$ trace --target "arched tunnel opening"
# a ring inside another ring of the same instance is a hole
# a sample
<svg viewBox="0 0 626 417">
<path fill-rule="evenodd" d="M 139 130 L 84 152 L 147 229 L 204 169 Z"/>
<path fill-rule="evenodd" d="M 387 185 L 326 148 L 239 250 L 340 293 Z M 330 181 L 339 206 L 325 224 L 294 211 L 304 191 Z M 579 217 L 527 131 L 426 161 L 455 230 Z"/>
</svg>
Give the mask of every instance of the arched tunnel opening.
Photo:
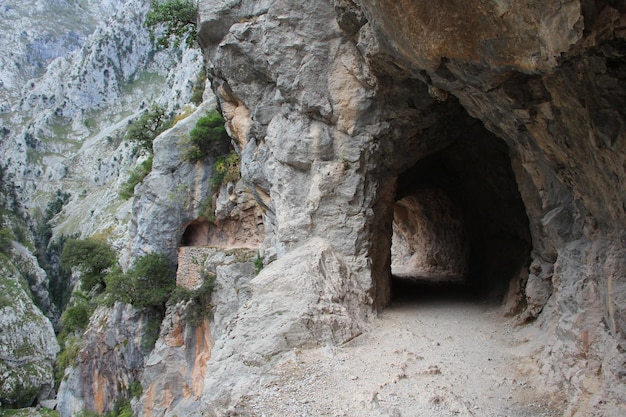
<svg viewBox="0 0 626 417">
<path fill-rule="evenodd" d="M 507 145 L 476 120 L 468 125 L 452 144 L 418 161 L 398 176 L 393 215 L 393 232 L 391 252 L 391 300 L 467 300 L 496 303 L 502 302 L 511 281 L 524 274 L 530 262 L 531 240 L 527 216 L 512 168 Z"/>
<path fill-rule="evenodd" d="M 209 233 L 210 223 L 202 219 L 198 219 L 191 222 L 185 226 L 181 239 L 181 246 L 185 247 L 190 246 L 204 246 L 208 244 L 209 240 Z"/>
</svg>

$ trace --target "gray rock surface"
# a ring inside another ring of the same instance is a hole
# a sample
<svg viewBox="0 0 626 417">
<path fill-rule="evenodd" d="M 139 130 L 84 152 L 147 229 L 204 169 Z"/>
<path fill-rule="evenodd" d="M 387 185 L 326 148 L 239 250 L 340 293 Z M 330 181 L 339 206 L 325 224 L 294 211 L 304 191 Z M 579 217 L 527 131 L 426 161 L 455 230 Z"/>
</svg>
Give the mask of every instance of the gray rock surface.
<svg viewBox="0 0 626 417">
<path fill-rule="evenodd" d="M 238 311 L 248 301 L 250 294 L 250 282 L 255 275 L 254 268 L 254 260 L 258 251 L 250 249 L 234 249 L 226 251 L 220 248 L 198 247 L 193 253 L 193 259 L 179 258 L 179 272 L 183 263 L 196 265 L 201 274 L 215 274 L 215 286 L 210 299 L 210 314 L 196 322 L 189 319 L 192 309 L 199 307 L 184 301 L 178 304 L 169 306 L 161 328 L 160 336 L 154 349 L 147 360 L 142 379 L 143 395 L 139 402 L 138 415 L 147 416 L 157 416 L 182 414 L 189 415 L 191 409 L 195 409 L 200 405 L 208 367 L 215 339 L 223 336 L 224 331 Z"/>
<path fill-rule="evenodd" d="M 29 208 L 37 207 L 44 208 L 51 194 L 58 189 L 68 190 L 72 195 L 92 191 L 88 185 L 101 185 L 119 176 L 121 155 L 108 150 L 103 153 L 116 161 L 102 161 L 104 155 L 93 155 L 103 149 L 91 149 L 94 144 L 118 145 L 128 122 L 137 116 L 128 117 L 155 102 L 161 103 L 170 111 L 179 110 L 189 101 L 192 88 L 201 67 L 201 58 L 197 50 L 155 50 L 150 34 L 143 24 L 149 5 L 145 2 L 112 0 L 104 2 L 85 2 L 80 4 L 39 1 L 34 10 L 26 11 L 21 6 L 7 5 L 13 15 L 19 16 L 21 24 L 36 25 L 25 31 L 27 38 L 48 38 L 46 26 L 35 24 L 44 17 L 58 24 L 59 37 L 66 32 L 63 28 L 76 26 L 81 35 L 69 49 L 58 48 L 49 59 L 25 52 L 41 70 L 35 72 L 29 80 L 2 91 L 9 95 L 2 120 L 3 138 L 0 147 L 5 154 L 9 172 L 14 173 L 21 202 Z M 11 49 L 11 44 L 0 45 L 0 56 L 12 61 L 15 71 L 7 76 L 23 77 L 28 71 L 21 72 L 20 53 Z M 90 172 L 84 177 L 80 167 Z M 75 181 L 63 181 L 67 176 Z M 79 169 L 73 163 L 81 162 Z"/>
<path fill-rule="evenodd" d="M 57 310 L 56 306 L 50 301 L 49 286 L 49 281 L 45 271 L 40 267 L 36 258 L 26 247 L 17 242 L 12 242 L 12 258 L 15 265 L 19 270 L 21 275 L 27 279 L 30 293 L 38 308 L 52 320 L 57 320 L 60 314 Z"/>
<path fill-rule="evenodd" d="M 3 0 L 1 6 L 4 20 L 0 23 L 5 41 L 0 49 L 0 84 L 4 89 L 0 94 L 3 110 L 11 106 L 8 102 L 11 95 L 19 91 L 27 81 L 40 75 L 46 65 L 56 58 L 65 56 L 70 52 L 81 47 L 97 22 L 113 14 L 124 1 L 118 0 L 95 1 L 91 0 L 79 4 L 75 2 L 52 0 L 37 0 L 26 5 L 19 1 Z M 52 21 L 56 21 L 56 25 L 47 25 Z"/>
<path fill-rule="evenodd" d="M 327 243 L 321 239 L 315 237 L 264 268 L 250 283 L 250 295 L 224 327 L 223 333 L 215 332 L 215 343 L 207 367 L 201 403 L 190 406 L 190 411 L 205 407 L 219 415 L 239 402 L 244 395 L 252 394 L 268 370 L 291 356 L 294 349 L 313 347 L 335 346 L 344 343 L 366 331 L 370 307 L 357 276 L 351 269 L 349 263 Z M 220 315 L 232 310 L 218 297 L 216 301 L 216 325 Z M 233 292 L 232 283 L 225 282 L 232 288 L 228 291 Z"/>
<path fill-rule="evenodd" d="M 83 237 L 98 235 L 108 239 L 119 252 L 122 264 L 129 265 L 132 238 L 128 233 L 132 211 L 132 201 L 123 201 L 118 193 L 131 172 L 140 161 L 131 144 L 123 141 L 125 130 L 146 106 L 158 101 L 170 112 L 191 112 L 196 108 L 182 109 L 189 101 L 202 63 L 200 51 L 176 49 L 156 51 L 143 21 L 149 5 L 145 2 L 109 0 L 101 2 L 38 1 L 26 6 L 7 0 L 0 5 L 7 18 L 2 23 L 6 39 L 14 39 L 16 43 L 4 42 L 0 46 L 0 60 L 3 64 L 0 73 L 0 97 L 3 163 L 15 183 L 18 197 L 35 222 L 59 189 L 72 195 L 70 200 L 50 223 L 54 227 L 54 237 L 76 235 Z M 127 386 L 141 369 L 141 363 L 124 368 L 109 378 L 116 381 L 109 392 L 103 387 L 102 397 L 97 401 L 90 397 L 91 391 L 85 387 L 95 377 L 88 371 L 101 366 L 101 360 L 124 364 L 127 351 L 115 351 L 118 355 L 94 349 L 108 358 L 84 358 L 83 373 L 76 369 L 71 372 L 61 391 L 61 405 L 69 414 L 83 408 L 110 407 L 120 392 L 117 383 Z M 19 245 L 20 271 L 28 272 L 30 290 L 36 301 L 58 318 L 49 299 L 47 278 L 28 249 Z M 51 394 L 54 353 L 47 361 L 37 380 L 41 383 L 42 399 Z M 119 326 L 132 325 L 136 317 L 128 314 Z M 45 335 L 49 343 L 58 346 L 53 332 Z M 19 315 L 5 320 L 23 320 Z M 106 316 L 116 316 L 112 310 Z M 30 326 L 40 326 L 35 320 Z"/>
<path fill-rule="evenodd" d="M 501 276 L 488 297 L 504 293 L 510 279 L 517 279 L 528 318 L 538 316 L 538 323 L 551 323 L 549 343 L 540 347 L 550 383 L 569 387 L 573 409 L 590 410 L 596 406 L 613 416 L 621 400 L 619 371 L 604 361 L 618 361 L 617 346 L 623 345 L 624 290 L 623 237 L 625 227 L 623 177 L 624 130 L 622 94 L 623 38 L 623 6 L 593 2 L 548 3 L 475 1 L 463 6 L 409 1 L 319 1 L 305 2 L 202 2 L 199 39 L 207 61 L 213 87 L 237 143 L 242 147 L 242 172 L 260 205 L 267 208 L 267 245 L 280 259 L 295 254 L 300 246 L 319 236 L 345 258 L 365 294 L 371 294 L 374 308 L 382 308 L 390 301 L 390 252 L 395 199 L 414 192 L 407 182 L 428 187 L 443 187 L 465 211 L 464 223 L 471 242 L 469 267 L 480 289 Z M 246 389 L 233 387 L 231 402 Z M 307 299 L 306 289 L 297 298 Z"/>
<path fill-rule="evenodd" d="M 154 158 L 152 171 L 136 189 L 137 198 L 133 201 L 133 214 L 130 233 L 133 238 L 131 255 L 134 257 L 153 252 L 166 254 L 175 264 L 177 259 L 177 249 L 181 242 L 185 227 L 200 216 L 199 209 L 211 193 L 210 188 L 210 179 L 213 173 L 214 157 L 194 164 L 184 161 L 183 155 L 185 143 L 188 139 L 190 130 L 194 127 L 198 119 L 206 114 L 214 105 L 214 101 L 208 100 L 190 115 L 156 138 L 153 145 L 154 151 Z"/>
<path fill-rule="evenodd" d="M 131 383 L 138 381 L 143 371 L 145 361 L 157 336 L 159 319 L 150 316 L 149 312 L 138 310 L 129 305 L 117 303 L 111 308 L 99 307 L 92 316 L 88 328 L 82 336 L 81 347 L 75 364 L 66 370 L 58 392 L 58 409 L 62 417 L 75 415 L 83 410 L 92 410 L 100 414 L 111 410 L 117 399 L 128 395 Z"/>
<path fill-rule="evenodd" d="M 43 195 L 68 184 L 74 196 L 58 220 L 57 233 L 105 234 L 121 253 L 124 266 L 146 252 L 166 253 L 174 261 L 187 227 L 198 221 L 212 231 L 218 259 L 233 242 L 257 246 L 268 266 L 248 284 L 244 275 L 224 280 L 215 295 L 215 318 L 192 331 L 180 325 L 178 310 L 171 309 L 144 383 L 173 397 L 147 396 L 135 406 L 147 415 L 228 415 L 265 377 L 267 369 L 293 356 L 295 349 L 341 344 L 367 329 L 367 317 L 391 302 L 392 248 L 397 201 L 441 193 L 445 212 L 421 210 L 430 243 L 413 258 L 464 276 L 485 301 L 504 298 L 509 312 L 518 311 L 525 328 L 541 331 L 534 347 L 547 384 L 562 387 L 570 402 L 569 415 L 623 415 L 626 314 L 626 221 L 624 99 L 624 2 L 577 1 L 557 2 L 474 0 L 463 4 L 405 0 L 243 0 L 199 1 L 198 38 L 215 97 L 241 160 L 242 182 L 222 186 L 216 200 L 217 228 L 201 219 L 200 207 L 211 194 L 212 159 L 193 165 L 180 161 L 180 145 L 199 116 L 215 104 L 210 100 L 156 140 L 153 172 L 135 189 L 135 199 L 125 203 L 116 198 L 118 188 L 137 161 L 119 135 L 138 107 L 155 100 L 177 109 L 189 100 L 190 84 L 199 67 L 199 54 L 172 51 L 154 54 L 140 18 L 148 3 L 125 1 L 117 15 L 110 11 L 115 2 L 101 3 L 113 18 L 90 35 L 81 33 L 76 40 L 54 35 L 37 56 L 51 61 L 43 76 L 17 93 L 10 65 L 4 65 L 0 80 L 14 87 L 0 103 L 1 150 L 11 158 L 11 172 L 18 173 L 20 194 L 33 207 L 46 205 Z M 85 407 L 103 411 L 118 393 L 113 387 L 97 400 L 82 391 L 101 359 L 117 365 L 121 357 L 101 349 L 124 335 L 103 332 L 89 336 L 95 353 L 69 373 L 61 402 L 69 413 Z M 166 374 L 192 388 L 188 396 L 156 375 L 172 359 Z M 124 385 L 136 368 L 109 379 Z M 158 94 L 162 79 L 175 94 Z M 120 318 L 120 328 L 130 328 L 133 317 Z M 202 374 L 185 375 L 184 368 L 202 369 Z M 52 3 L 39 1 L 36 10 L 47 10 Z M 112 312 L 100 312 L 96 319 L 108 320 Z M 246 228 L 232 227 L 244 217 Z M 437 224 L 456 224 L 443 231 Z M 201 344 L 196 356 L 190 345 Z M 245 238 L 228 238 L 241 231 Z M 408 230 L 413 222 L 399 224 Z"/>
<path fill-rule="evenodd" d="M 51 322 L 33 302 L 27 282 L 12 262 L 4 254 L 0 254 L 0 403 L 14 407 L 25 407 L 33 405 L 38 400 L 45 400 L 54 396 L 54 383 L 53 364 L 59 349 Z"/>
</svg>

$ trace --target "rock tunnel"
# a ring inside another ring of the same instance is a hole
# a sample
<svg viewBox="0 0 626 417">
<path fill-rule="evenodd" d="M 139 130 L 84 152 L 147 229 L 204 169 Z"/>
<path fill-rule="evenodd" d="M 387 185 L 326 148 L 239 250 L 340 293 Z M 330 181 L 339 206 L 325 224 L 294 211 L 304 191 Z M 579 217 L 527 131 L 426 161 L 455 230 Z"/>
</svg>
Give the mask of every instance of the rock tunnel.
<svg viewBox="0 0 626 417">
<path fill-rule="evenodd" d="M 419 160 L 398 175 L 393 207 L 393 231 L 391 247 L 391 301 L 402 299 L 414 300 L 467 298 L 478 301 L 502 302 L 511 281 L 524 275 L 530 262 L 531 238 L 526 213 L 512 168 L 507 145 L 460 108 L 464 120 L 456 132 L 454 128 L 444 131 L 453 132 L 454 138 L 444 138 L 443 142 L 449 145 Z M 440 122 L 453 127 L 458 121 L 458 113 L 455 121 L 444 119 Z"/>
<path fill-rule="evenodd" d="M 185 247 L 190 246 L 204 246 L 208 245 L 209 241 L 209 237 L 210 223 L 203 219 L 197 219 L 185 225 L 181 240 L 181 244 L 179 245 Z"/>
</svg>

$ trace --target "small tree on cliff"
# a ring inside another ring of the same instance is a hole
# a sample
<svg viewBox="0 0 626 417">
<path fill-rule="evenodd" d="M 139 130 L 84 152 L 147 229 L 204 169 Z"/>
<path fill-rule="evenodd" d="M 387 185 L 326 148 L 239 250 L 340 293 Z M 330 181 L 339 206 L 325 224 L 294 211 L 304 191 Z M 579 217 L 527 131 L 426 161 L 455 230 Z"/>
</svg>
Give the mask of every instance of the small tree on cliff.
<svg viewBox="0 0 626 417">
<path fill-rule="evenodd" d="M 165 25 L 164 33 L 157 39 L 157 45 L 168 49 L 173 38 L 173 47 L 179 47 L 182 40 L 185 40 L 187 46 L 192 47 L 196 40 L 196 28 L 198 13 L 198 8 L 196 2 L 192 0 L 151 0 L 150 10 L 147 15 L 145 23 L 147 27 L 154 31 L 160 23 Z"/>
<path fill-rule="evenodd" d="M 105 278 L 107 294 L 111 297 L 111 301 L 120 301 L 132 305 L 137 308 L 151 308 L 163 316 L 166 302 L 175 287 L 175 269 L 165 255 L 152 253 L 138 258 L 132 268 L 125 273 L 116 268 L 109 273 Z"/>
<path fill-rule="evenodd" d="M 224 125 L 225 121 L 221 114 L 215 110 L 212 110 L 204 116 L 198 119 L 196 126 L 189 132 L 189 140 L 184 144 L 185 148 L 182 153 L 182 159 L 194 163 L 202 160 L 210 155 L 217 156 L 224 155 L 228 152 L 228 148 L 230 143 L 230 138 L 227 133 Z"/>
<path fill-rule="evenodd" d="M 156 137 L 169 127 L 170 121 L 164 107 L 159 105 L 153 105 L 142 113 L 129 127 L 126 132 L 126 140 L 136 143 L 138 148 L 143 149 L 151 155 L 153 152 L 153 142 Z"/>
<path fill-rule="evenodd" d="M 71 239 L 67 241 L 63 249 L 60 260 L 62 265 L 68 269 L 76 266 L 81 272 L 81 286 L 82 290 L 88 292 L 98 285 L 104 285 L 104 279 L 110 268 L 114 267 L 117 263 L 117 255 L 107 242 L 92 238 L 86 239 Z"/>
</svg>

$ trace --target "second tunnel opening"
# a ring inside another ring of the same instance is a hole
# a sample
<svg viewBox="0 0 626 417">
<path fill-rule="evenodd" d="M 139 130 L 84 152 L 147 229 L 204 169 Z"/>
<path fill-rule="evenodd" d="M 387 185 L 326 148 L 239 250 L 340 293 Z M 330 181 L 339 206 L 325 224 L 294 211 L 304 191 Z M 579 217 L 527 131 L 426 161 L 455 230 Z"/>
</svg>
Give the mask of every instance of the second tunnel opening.
<svg viewBox="0 0 626 417">
<path fill-rule="evenodd" d="M 497 303 L 502 301 L 509 287 L 509 283 L 527 270 L 530 258 L 531 240 L 526 212 L 512 168 L 506 144 L 482 125 L 479 121 L 475 121 L 449 146 L 419 161 L 398 176 L 394 207 L 393 234 L 391 252 L 392 300 L 438 300 L 467 299 Z"/>
</svg>

